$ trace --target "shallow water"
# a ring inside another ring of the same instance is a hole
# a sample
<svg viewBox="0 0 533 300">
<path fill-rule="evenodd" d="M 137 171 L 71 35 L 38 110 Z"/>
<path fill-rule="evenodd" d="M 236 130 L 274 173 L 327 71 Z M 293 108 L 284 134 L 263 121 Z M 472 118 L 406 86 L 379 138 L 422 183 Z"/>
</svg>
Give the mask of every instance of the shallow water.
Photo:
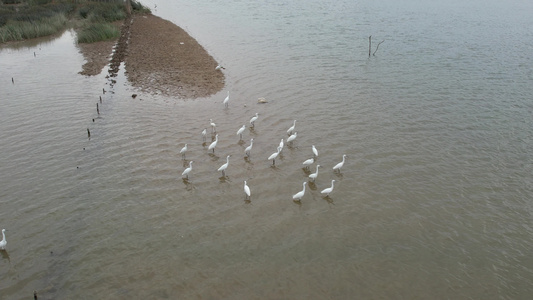
<svg viewBox="0 0 533 300">
<path fill-rule="evenodd" d="M 422 298 L 527 299 L 533 290 L 532 232 L 532 131 L 533 93 L 531 4 L 518 1 L 500 3 L 447 1 L 439 4 L 414 1 L 360 3 L 349 1 L 278 1 L 263 3 L 204 1 L 143 1 L 158 15 L 184 27 L 226 68 L 226 89 L 207 99 L 185 100 L 142 94 L 134 100 L 130 95 L 136 92 L 120 73 L 114 86 L 104 75 L 85 77 L 78 74 L 84 61 L 75 46 L 72 31 L 52 40 L 0 50 L 0 171 L 0 228 L 7 228 L 8 252 L 0 256 L 0 298 L 15 299 L 30 297 L 35 289 L 45 299 L 201 298 L 206 299 L 287 299 Z M 292 201 L 292 195 L 301 190 L 309 171 L 302 169 L 302 162 L 312 156 L 311 145 L 318 147 L 319 174 L 315 183 L 310 182 L 300 205 Z M 274 166 L 267 160 L 296 118 L 297 138 L 291 147 L 285 148 Z M 219 139 L 214 155 L 206 152 L 213 135 L 204 144 L 200 132 L 209 125 L 209 118 L 216 122 Z M 248 127 L 241 143 L 235 132 L 257 112 L 261 114 L 253 130 Z M 368 57 L 368 35 L 375 45 L 384 40 L 375 56 Z M 339 175 L 331 170 L 345 153 L 349 156 Z M 335 189 L 328 199 L 319 194 L 335 178 Z M 247 180 L 252 192 L 251 202 L 244 201 L 243 180 Z M 180 176 L 190 160 L 195 161 L 188 181 Z M 225 178 L 217 170 L 231 153 L 230 163 Z M 249 160 L 242 154 L 252 137 L 255 143 Z M 232 94 L 228 110 L 221 104 L 228 90 Z M 187 142 L 189 149 L 184 162 L 178 152 Z M 256 104 L 259 97 L 267 98 L 268 104 Z M 101 95 L 100 116 L 95 111 Z"/>
</svg>

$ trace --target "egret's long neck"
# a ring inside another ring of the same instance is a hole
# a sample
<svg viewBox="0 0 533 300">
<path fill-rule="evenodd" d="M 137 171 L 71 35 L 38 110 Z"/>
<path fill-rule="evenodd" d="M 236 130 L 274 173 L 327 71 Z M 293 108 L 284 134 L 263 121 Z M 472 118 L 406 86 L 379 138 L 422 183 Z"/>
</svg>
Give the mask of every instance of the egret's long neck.
<svg viewBox="0 0 533 300">
<path fill-rule="evenodd" d="M 2 231 L 2 235 L 3 237 L 2 242 L 5 241 L 5 235 L 4 231 Z"/>
</svg>

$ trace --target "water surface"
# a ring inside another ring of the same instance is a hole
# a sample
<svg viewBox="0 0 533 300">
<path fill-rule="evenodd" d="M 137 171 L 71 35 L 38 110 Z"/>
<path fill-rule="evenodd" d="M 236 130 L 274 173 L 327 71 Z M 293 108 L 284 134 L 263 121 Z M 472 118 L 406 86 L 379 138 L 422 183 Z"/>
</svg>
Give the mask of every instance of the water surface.
<svg viewBox="0 0 533 300">
<path fill-rule="evenodd" d="M 64 299 L 182 298 L 221 299 L 354 299 L 358 298 L 457 299 L 527 299 L 533 291 L 532 228 L 532 111 L 533 77 L 531 53 L 533 46 L 532 5 L 523 1 L 492 2 L 448 0 L 438 4 L 406 0 L 397 2 L 313 1 L 227 2 L 202 0 L 194 1 L 142 1 L 158 15 L 188 30 L 226 69 L 226 88 L 206 99 L 185 100 L 142 94 L 133 100 L 134 92 L 121 71 L 114 86 L 104 75 L 89 77 L 78 75 L 84 60 L 76 48 L 74 34 L 69 31 L 53 40 L 0 50 L 1 105 L 0 118 L 0 227 L 7 229 L 8 251 L 0 258 L 0 295 L 9 299 L 29 298 L 35 289 L 45 298 Z M 295 118 L 298 136 L 292 146 L 284 149 L 275 166 L 266 158 L 273 153 Z M 310 183 L 301 162 L 312 157 L 311 144 L 318 148 L 319 177 Z M 209 129 L 209 118 L 216 122 L 219 141 L 213 155 L 206 150 L 213 137 Z M 292 202 L 292 195 L 301 190 L 303 182 L 309 182 L 301 204 Z M 335 191 L 326 199 L 319 192 L 336 179 Z M 251 202 L 245 201 L 242 181 L 247 180 L 252 192 Z M 331 169 L 345 154 L 349 155 L 340 174 Z M 224 178 L 217 170 L 231 153 L 230 164 Z M 383 41 L 375 55 L 368 56 L 368 35 L 375 46 Z M 255 141 L 250 159 L 245 158 L 243 152 L 252 137 Z M 191 177 L 186 181 L 180 174 L 194 160 Z M 242 143 L 235 132 L 244 124 L 248 125 Z M 260 118 L 251 130 L 248 121 L 258 111 Z M 185 161 L 178 152 L 186 142 L 189 148 Z M 221 104 L 229 89 L 231 98 L 228 110 Z M 201 130 L 209 131 L 207 142 L 202 141 Z M 268 104 L 256 104 L 259 97 L 267 98 Z M 101 95 L 100 116 L 95 111 Z"/>
</svg>

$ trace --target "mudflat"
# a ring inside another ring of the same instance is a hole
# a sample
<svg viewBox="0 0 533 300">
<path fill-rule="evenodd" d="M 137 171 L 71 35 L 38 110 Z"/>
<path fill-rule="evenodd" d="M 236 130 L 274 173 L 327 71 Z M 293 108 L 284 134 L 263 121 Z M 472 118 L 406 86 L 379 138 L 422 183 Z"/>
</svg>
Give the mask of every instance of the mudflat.
<svg viewBox="0 0 533 300">
<path fill-rule="evenodd" d="M 191 99 L 209 96 L 219 91 L 224 87 L 225 77 L 221 71 L 215 69 L 218 64 L 214 59 L 198 42 L 182 29 L 169 21 L 160 18 L 151 14 L 133 15 L 134 16 L 125 20 L 121 28 L 121 37 L 118 42 L 114 41 L 101 42 L 90 44 L 79 44 L 80 49 L 87 61 L 80 73 L 86 75 L 92 75 L 99 74 L 104 67 L 111 62 L 112 65 L 125 61 L 126 76 L 132 85 L 144 92 Z M 111 68 L 110 73 L 116 71 Z M 115 45 L 115 51 L 111 51 Z"/>
</svg>

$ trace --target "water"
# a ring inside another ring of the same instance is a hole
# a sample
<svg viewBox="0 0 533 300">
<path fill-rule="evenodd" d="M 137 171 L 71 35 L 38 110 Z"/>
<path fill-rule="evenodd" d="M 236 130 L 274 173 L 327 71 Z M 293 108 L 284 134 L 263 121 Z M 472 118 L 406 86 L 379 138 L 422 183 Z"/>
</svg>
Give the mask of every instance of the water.
<svg viewBox="0 0 533 300">
<path fill-rule="evenodd" d="M 78 75 L 84 60 L 75 47 L 73 33 L 68 31 L 58 38 L 0 50 L 1 105 L 0 114 L 0 227 L 7 229 L 8 251 L 0 259 L 0 299 L 29 298 L 35 289 L 44 299 L 178 299 L 344 299 L 377 298 L 528 299 L 533 291 L 532 227 L 532 96 L 533 5 L 525 1 L 488 2 L 451 0 L 438 3 L 415 1 L 303 1 L 233 2 L 201 0 L 197 1 L 144 1 L 157 14 L 188 30 L 226 69 L 226 88 L 208 99 L 184 100 L 142 94 L 132 100 L 134 90 L 120 73 L 113 87 L 103 74 L 91 78 Z M 311 145 L 318 147 L 321 167 L 316 183 L 310 183 L 300 206 L 290 199 L 308 178 L 300 163 L 312 156 Z M 286 148 L 274 168 L 267 159 L 296 118 L 298 136 L 292 148 Z M 208 125 L 213 118 L 220 140 L 214 155 L 208 153 L 199 133 Z M 246 129 L 242 143 L 234 133 L 257 112 L 261 115 L 254 130 Z M 319 191 L 329 186 L 332 178 L 338 181 L 330 198 L 323 198 Z M 330 170 L 344 155 L 349 155 L 340 175 Z M 232 154 L 225 179 L 215 170 Z M 247 180 L 252 190 L 251 203 L 244 201 L 243 180 Z M 190 159 L 194 161 L 190 181 L 180 178 Z M 368 35 L 375 46 L 383 40 L 375 56 L 368 57 Z M 253 136 L 255 142 L 250 161 L 242 153 Z M 190 145 L 185 162 L 178 154 L 185 142 Z M 230 89 L 230 107 L 226 111 L 221 103 Z M 98 117 L 95 106 L 101 95 L 103 99 Z M 270 103 L 256 104 L 258 97 L 265 97 Z"/>
</svg>

